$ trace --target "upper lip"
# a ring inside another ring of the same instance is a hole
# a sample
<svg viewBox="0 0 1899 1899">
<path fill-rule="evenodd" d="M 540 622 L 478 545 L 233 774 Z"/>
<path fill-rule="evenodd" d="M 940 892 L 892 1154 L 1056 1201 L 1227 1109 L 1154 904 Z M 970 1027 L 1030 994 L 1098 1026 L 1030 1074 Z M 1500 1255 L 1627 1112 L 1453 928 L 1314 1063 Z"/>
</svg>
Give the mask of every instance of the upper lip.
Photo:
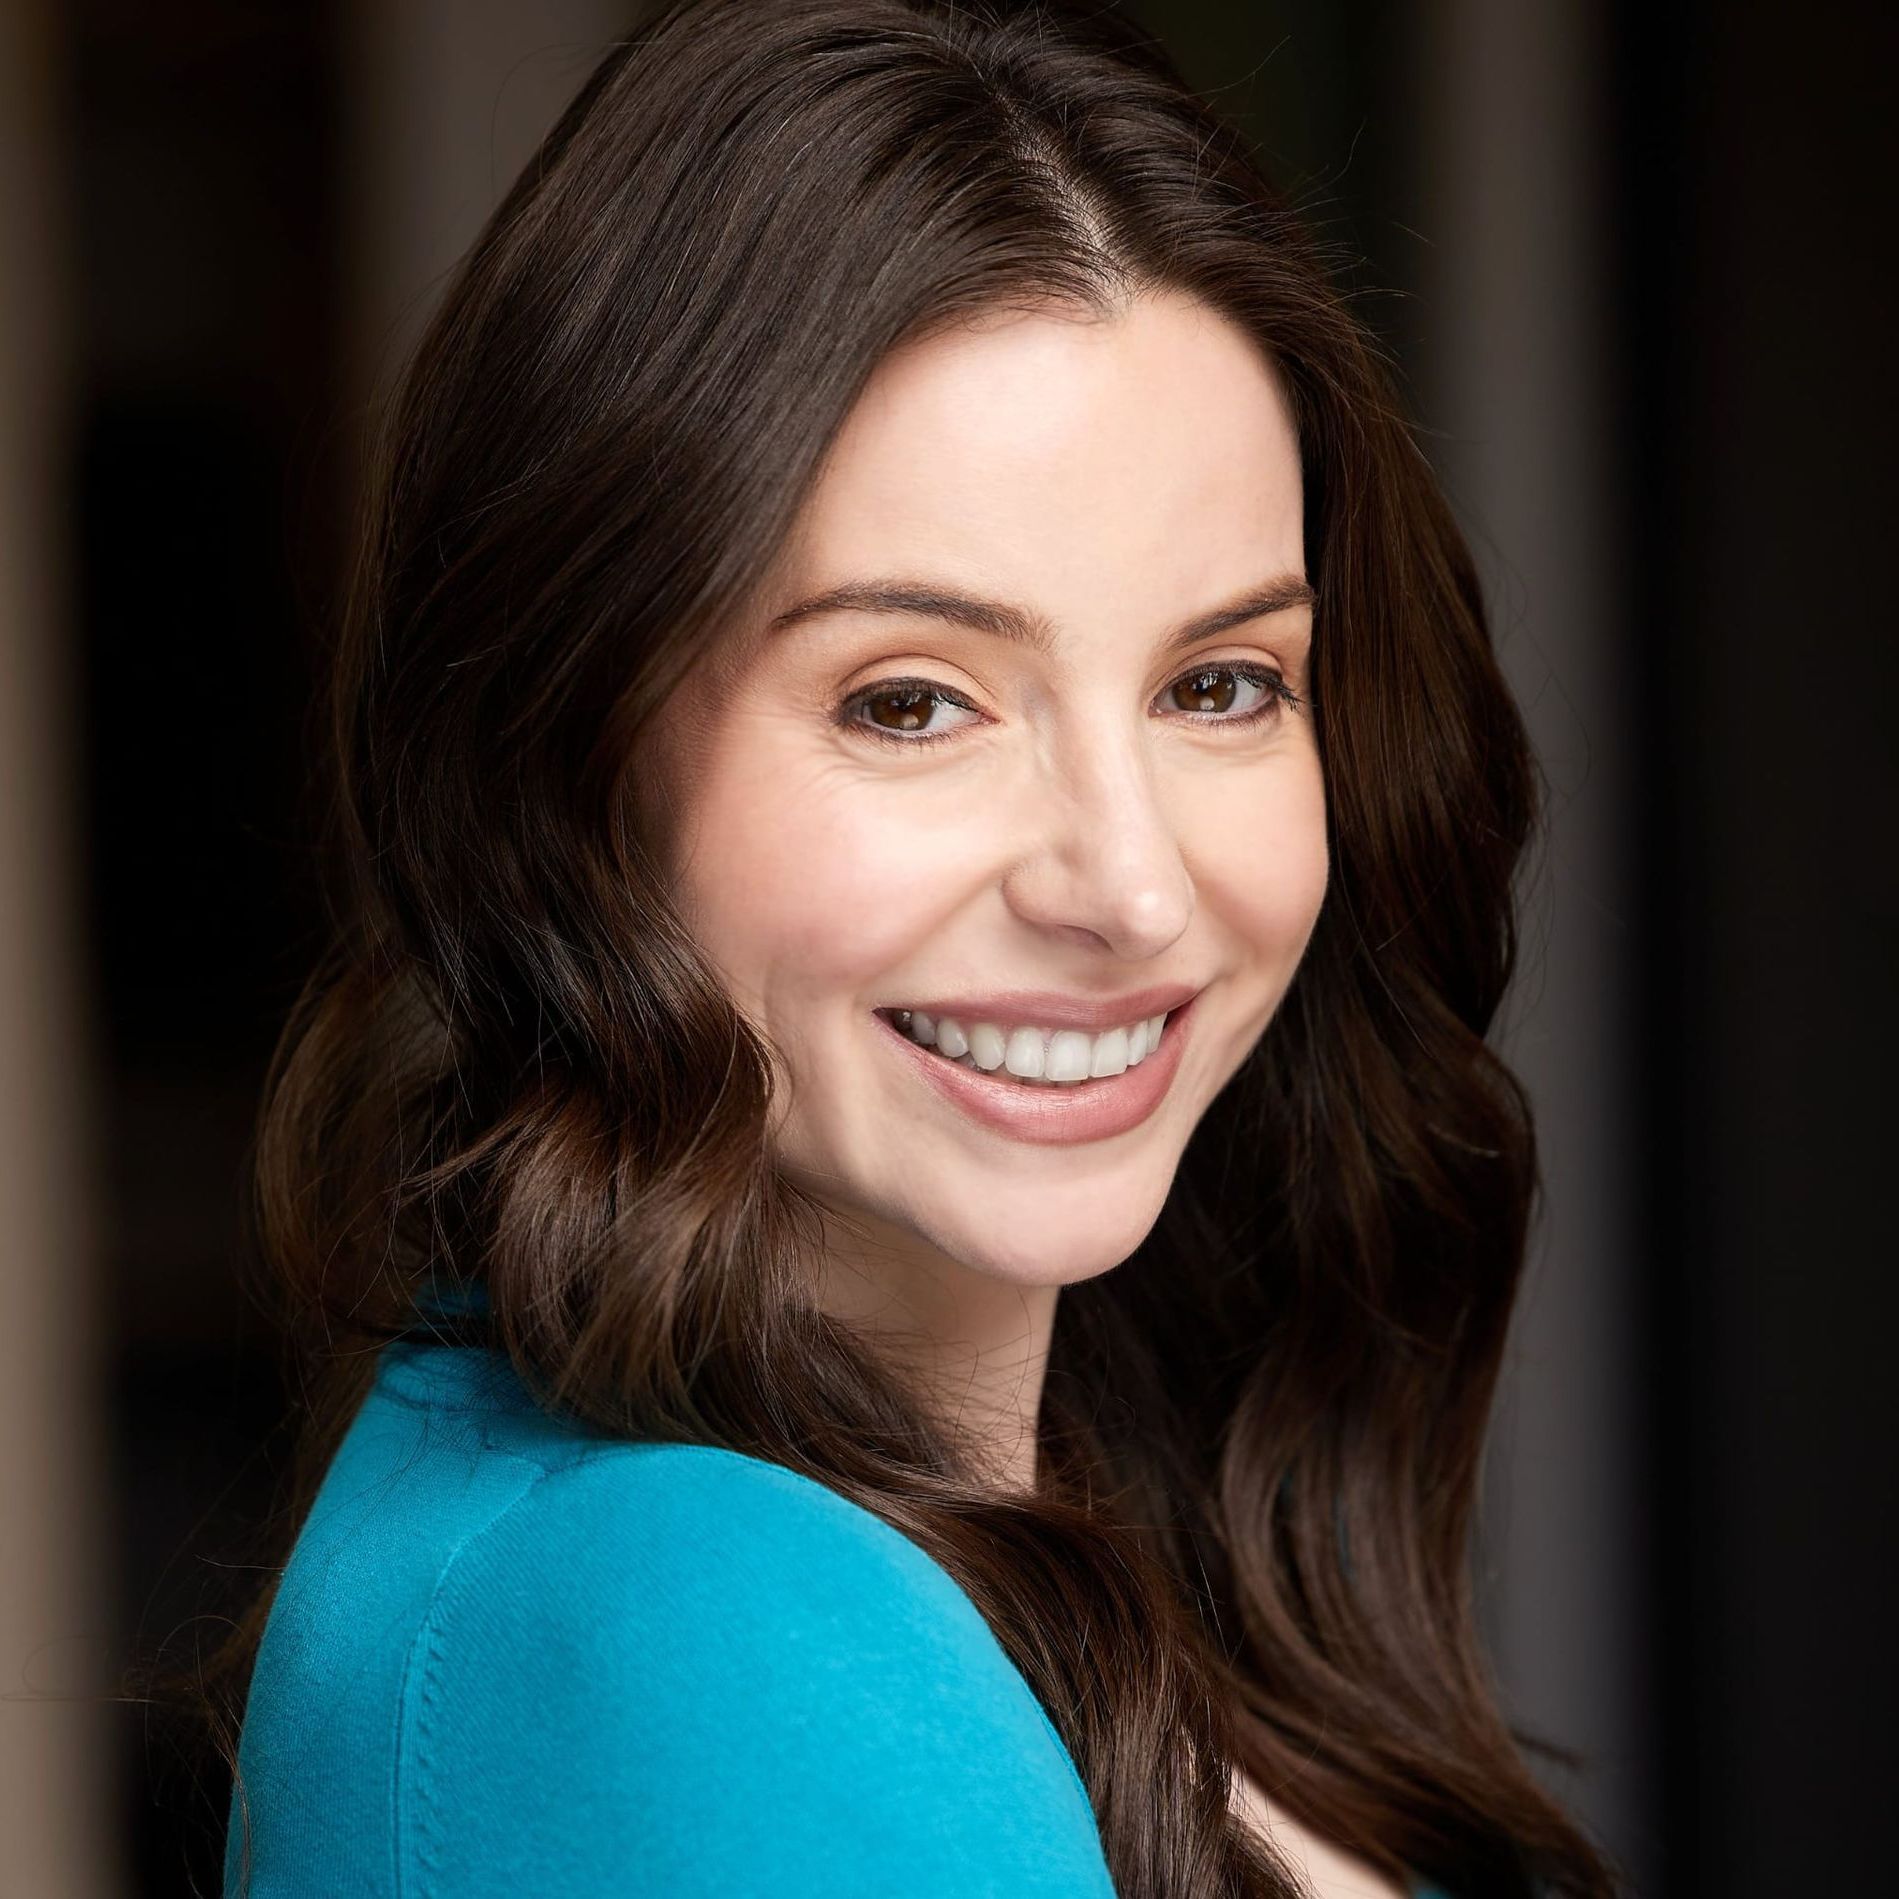
<svg viewBox="0 0 1899 1899">
<path fill-rule="evenodd" d="M 953 998 L 916 999 L 897 1006 L 938 1019 L 947 1016 L 961 1023 L 1028 1025 L 1055 1030 L 1067 1029 L 1097 1033 L 1132 1024 L 1185 1006 L 1204 985 L 1168 984 L 1095 1000 L 1047 991 L 1019 990 Z"/>
</svg>

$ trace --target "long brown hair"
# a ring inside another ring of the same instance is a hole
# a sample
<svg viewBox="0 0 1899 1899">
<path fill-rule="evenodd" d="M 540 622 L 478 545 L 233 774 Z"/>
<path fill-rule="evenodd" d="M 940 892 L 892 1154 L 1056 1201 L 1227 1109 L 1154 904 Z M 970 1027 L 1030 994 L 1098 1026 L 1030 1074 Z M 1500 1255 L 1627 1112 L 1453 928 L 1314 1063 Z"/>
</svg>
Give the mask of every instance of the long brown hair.
<svg viewBox="0 0 1899 1899">
<path fill-rule="evenodd" d="M 622 1435 L 715 1443 L 807 1472 L 910 1535 L 969 1591 L 1073 1752 L 1125 1899 L 1292 1893 L 1297 1888 L 1227 1808 L 1237 1765 L 1298 1817 L 1395 1873 L 1417 1871 L 1464 1898 L 1612 1890 L 1603 1859 L 1529 1774 L 1497 1705 L 1473 1629 L 1466 1557 L 1480 1453 L 1537 1180 L 1526 1097 L 1485 1041 L 1516 956 L 1513 878 L 1537 818 L 1535 771 L 1491 646 L 1474 569 L 1372 344 L 1327 276 L 1328 255 L 1151 40 L 1113 11 L 926 0 L 682 0 L 608 54 L 499 208 L 456 277 L 391 406 L 329 706 L 338 862 L 335 943 L 288 1026 L 270 1078 L 256 1165 L 261 1248 L 314 1398 L 302 1447 L 305 1494 L 360 1400 L 373 1354 L 444 1280 L 486 1287 L 485 1331 L 544 1398 Z M 1108 317 L 1148 287 L 1189 292 L 1254 336 L 1286 381 L 1299 431 L 1315 609 L 1313 694 L 1328 795 L 1332 884 L 1302 966 L 1271 1028 L 1196 1130 L 1158 1224 L 1127 1262 L 1062 1294 L 1051 1348 L 1037 1495 L 1002 1498 L 897 1373 L 811 1303 L 812 1210 L 774 1170 L 765 1135 L 772 1061 L 683 928 L 631 815 L 645 722 L 749 599 L 867 375 L 891 348 L 982 310 L 1060 304 Z M 223 1656 L 239 1707 L 268 1594 Z"/>
</svg>

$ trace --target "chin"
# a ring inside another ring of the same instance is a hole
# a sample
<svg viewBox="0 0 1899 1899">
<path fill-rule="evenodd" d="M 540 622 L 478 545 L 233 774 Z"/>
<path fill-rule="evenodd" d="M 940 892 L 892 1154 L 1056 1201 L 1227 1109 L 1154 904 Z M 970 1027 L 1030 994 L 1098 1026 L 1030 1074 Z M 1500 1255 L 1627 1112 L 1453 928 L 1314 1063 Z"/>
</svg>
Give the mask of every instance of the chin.
<svg viewBox="0 0 1899 1899">
<path fill-rule="evenodd" d="M 1127 1259 L 1151 1230 L 1165 1201 L 1169 1180 L 1130 1182 L 1120 1191 L 1099 1184 L 1073 1197 L 1050 1191 L 1031 1199 L 996 1195 L 975 1219 L 965 1209 L 936 1218 L 911 1216 L 908 1223 L 940 1252 L 972 1270 L 1015 1285 L 1058 1286 L 1079 1283 L 1108 1271 Z"/>
</svg>

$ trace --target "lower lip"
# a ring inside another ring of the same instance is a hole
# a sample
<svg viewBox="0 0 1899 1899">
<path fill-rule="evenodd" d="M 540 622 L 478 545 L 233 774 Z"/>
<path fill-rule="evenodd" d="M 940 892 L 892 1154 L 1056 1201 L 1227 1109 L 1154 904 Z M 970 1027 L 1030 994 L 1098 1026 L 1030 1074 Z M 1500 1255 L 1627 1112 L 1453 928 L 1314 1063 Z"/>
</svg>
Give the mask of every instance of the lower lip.
<svg viewBox="0 0 1899 1899">
<path fill-rule="evenodd" d="M 1105 1139 L 1131 1130 L 1150 1117 L 1166 1094 L 1181 1059 L 1195 998 L 1168 1015 L 1159 1047 L 1139 1064 L 1116 1076 L 1063 1085 L 1024 1085 L 950 1060 L 911 1040 L 881 1015 L 872 1019 L 942 1097 L 984 1126 L 1022 1142 L 1049 1145 L 1070 1145 Z"/>
</svg>

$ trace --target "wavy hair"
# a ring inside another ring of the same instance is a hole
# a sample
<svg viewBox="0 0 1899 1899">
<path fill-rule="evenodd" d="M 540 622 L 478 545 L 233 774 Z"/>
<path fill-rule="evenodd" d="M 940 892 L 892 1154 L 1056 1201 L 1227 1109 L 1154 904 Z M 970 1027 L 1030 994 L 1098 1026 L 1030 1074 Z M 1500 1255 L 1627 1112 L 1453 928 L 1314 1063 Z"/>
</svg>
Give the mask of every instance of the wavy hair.
<svg viewBox="0 0 1899 1899">
<path fill-rule="evenodd" d="M 626 1437 L 715 1443 L 807 1473 L 912 1537 L 969 1592 L 1072 1751 L 1123 1899 L 1293 1894 L 1299 1886 L 1227 1803 L 1240 1766 L 1296 1816 L 1392 1872 L 1419 1872 L 1466 1899 L 1613 1890 L 1599 1851 L 1533 1778 L 1498 1704 L 1473 1626 L 1468 1551 L 1484 1434 L 1538 1182 L 1524 1090 L 1485 1042 L 1517 954 L 1514 878 L 1539 816 L 1535 765 L 1493 652 L 1473 562 L 1397 403 L 1383 358 L 1329 275 L 1335 261 L 1151 39 L 1114 11 L 973 0 L 681 0 L 608 52 L 465 258 L 388 408 L 320 746 L 334 789 L 334 939 L 287 1026 L 268 1081 L 255 1161 L 258 1245 L 309 1403 L 300 1462 L 303 1503 L 364 1392 L 376 1345 L 409 1329 L 444 1282 L 486 1289 L 455 1334 L 502 1348 L 540 1398 Z M 1001 1497 L 893 1367 L 812 1303 L 813 1207 L 776 1173 L 766 1137 L 772 1056 L 697 951 L 633 818 L 646 722 L 753 595 L 866 378 L 891 349 L 984 311 L 1059 306 L 1106 318 L 1148 289 L 1188 292 L 1252 335 L 1283 377 L 1298 426 L 1315 615 L 1312 672 L 1332 863 L 1329 896 L 1278 1016 L 1193 1134 L 1160 1219 L 1132 1257 L 1059 1299 L 1034 1495 Z M 239 1708 L 270 1598 L 262 1595 L 229 1641 L 218 1672 Z"/>
</svg>

